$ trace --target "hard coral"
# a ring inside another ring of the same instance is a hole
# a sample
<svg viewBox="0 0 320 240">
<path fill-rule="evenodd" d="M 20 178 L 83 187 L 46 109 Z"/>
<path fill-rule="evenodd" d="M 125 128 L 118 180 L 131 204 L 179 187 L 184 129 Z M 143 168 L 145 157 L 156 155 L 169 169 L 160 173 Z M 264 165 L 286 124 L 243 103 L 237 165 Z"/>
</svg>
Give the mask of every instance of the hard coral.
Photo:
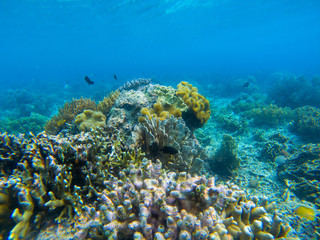
<svg viewBox="0 0 320 240">
<path fill-rule="evenodd" d="M 45 125 L 45 131 L 50 134 L 58 134 L 59 132 L 67 127 L 67 124 L 71 124 L 76 116 L 81 113 L 85 110 L 91 110 L 95 111 L 96 109 L 96 104 L 93 100 L 89 99 L 81 98 L 79 99 L 74 99 L 70 102 L 65 103 L 63 107 L 59 109 L 58 114 L 52 117 Z"/>
<path fill-rule="evenodd" d="M 188 126 L 197 127 L 199 127 L 206 123 L 209 118 L 210 118 L 210 114 L 211 114 L 209 101 L 203 96 L 198 93 L 198 89 L 187 82 L 182 81 L 182 82 L 177 85 L 178 89 L 176 93 L 176 95 L 182 98 L 189 109 L 188 112 L 183 115 L 183 117 L 187 123 Z"/>
<path fill-rule="evenodd" d="M 294 117 L 293 124 L 291 127 L 292 131 L 293 131 L 305 137 L 305 138 L 309 138 L 314 139 L 319 142 L 320 141 L 319 137 L 320 133 L 320 109 L 318 108 L 313 107 L 309 106 L 303 106 L 305 107 L 301 107 L 294 110 Z"/>
<path fill-rule="evenodd" d="M 235 169 L 236 170 L 239 166 L 240 164 L 240 160 L 237 156 L 236 149 L 237 151 L 237 145 L 233 137 L 229 135 L 224 135 L 223 140 L 220 147 L 215 154 L 213 158 L 210 162 L 210 165 L 214 173 L 217 173 L 223 175 L 231 175 Z"/>
<path fill-rule="evenodd" d="M 167 168 L 173 171 L 185 171 L 191 173 L 198 173 L 203 170 L 203 162 L 202 158 L 206 157 L 201 146 L 192 134 L 181 118 L 178 119 L 172 116 L 171 117 L 162 121 L 158 118 L 146 118 L 146 121 L 138 126 L 135 133 L 136 141 L 137 145 L 141 147 L 146 152 L 146 156 L 152 159 L 160 159 L 165 168 Z"/>
<path fill-rule="evenodd" d="M 278 176 L 282 181 L 284 181 L 288 188 L 294 192 L 299 198 L 304 199 L 313 203 L 320 207 L 320 181 L 319 177 L 320 159 L 320 144 L 309 144 L 301 147 L 301 149 L 293 155 L 287 158 L 285 162 L 277 168 Z"/>
<path fill-rule="evenodd" d="M 278 239 L 285 238 L 291 228 L 287 225 L 283 225 L 280 216 L 267 214 L 272 211 L 274 204 L 270 204 L 265 197 L 260 200 L 256 198 L 247 199 L 244 192 L 234 185 L 216 185 L 214 177 L 208 179 L 203 176 L 191 176 L 185 173 L 161 172 L 161 164 L 158 160 L 155 164 L 145 159 L 139 168 L 132 165 L 125 171 L 120 174 L 120 179 L 115 178 L 106 181 L 107 188 L 98 194 L 101 204 L 99 210 L 99 223 L 102 234 L 109 239 L 215 239 Z"/>
<path fill-rule="evenodd" d="M 106 97 L 104 97 L 104 99 L 98 103 L 97 108 L 97 110 L 101 112 L 106 116 L 108 115 L 115 102 L 119 96 L 120 92 L 120 91 L 116 90 L 118 91 L 112 92 Z"/>
<path fill-rule="evenodd" d="M 103 114 L 102 112 L 89 110 L 84 110 L 83 113 L 78 114 L 80 115 L 77 115 L 74 121 L 76 125 L 80 131 L 84 131 L 88 132 L 89 131 L 93 131 L 97 129 L 95 128 L 102 127 L 106 127 L 106 118 Z"/>
<path fill-rule="evenodd" d="M 264 106 L 257 108 L 255 108 L 251 110 L 244 113 L 245 117 L 253 119 L 255 124 L 260 124 L 277 125 L 282 123 L 286 121 L 290 121 L 292 118 L 292 112 L 290 108 L 282 108 L 277 106 L 273 104 L 269 104 L 271 105 Z"/>
</svg>

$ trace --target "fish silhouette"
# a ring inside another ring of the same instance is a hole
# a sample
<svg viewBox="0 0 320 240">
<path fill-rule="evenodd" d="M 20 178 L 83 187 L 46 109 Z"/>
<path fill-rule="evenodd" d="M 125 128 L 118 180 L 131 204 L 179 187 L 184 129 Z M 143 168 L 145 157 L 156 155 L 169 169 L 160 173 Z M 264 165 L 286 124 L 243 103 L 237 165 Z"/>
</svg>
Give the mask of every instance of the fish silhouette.
<svg viewBox="0 0 320 240">
<path fill-rule="evenodd" d="M 93 80 L 92 82 L 88 76 L 85 76 L 85 80 L 88 84 L 89 85 L 93 85 L 94 84 Z"/>
<path fill-rule="evenodd" d="M 118 79 L 116 74 L 113 75 L 113 76 L 116 81 Z"/>
</svg>

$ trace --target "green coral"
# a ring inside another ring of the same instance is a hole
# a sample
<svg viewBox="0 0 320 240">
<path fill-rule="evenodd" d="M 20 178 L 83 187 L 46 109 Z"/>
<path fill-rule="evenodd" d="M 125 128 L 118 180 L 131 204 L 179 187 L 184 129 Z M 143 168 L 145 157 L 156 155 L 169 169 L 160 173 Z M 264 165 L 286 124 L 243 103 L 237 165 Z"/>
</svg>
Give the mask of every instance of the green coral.
<svg viewBox="0 0 320 240">
<path fill-rule="evenodd" d="M 292 112 L 290 108 L 282 108 L 272 104 L 265 106 L 253 109 L 244 113 L 244 116 L 250 119 L 253 119 L 255 124 L 260 125 L 258 124 L 276 125 L 280 124 L 286 121 L 290 121 L 292 118 Z"/>
<path fill-rule="evenodd" d="M 221 175 L 232 175 L 235 170 L 240 166 L 240 160 L 237 156 L 237 144 L 233 137 L 229 135 L 223 135 L 223 140 L 220 146 L 220 147 L 215 154 L 212 160 L 209 162 L 210 166 L 214 173 L 217 173 Z"/>
<path fill-rule="evenodd" d="M 0 131 L 3 132 L 13 133 L 16 134 L 23 133 L 28 134 L 26 133 L 32 132 L 36 134 L 42 131 L 43 131 L 45 124 L 48 119 L 48 118 L 42 115 L 35 113 L 30 113 L 32 114 L 28 117 L 23 117 L 15 119 L 5 118 L 0 121 Z"/>
<path fill-rule="evenodd" d="M 291 130 L 307 138 L 315 138 L 319 141 L 320 129 L 320 109 L 315 107 L 307 106 L 303 106 L 305 107 L 300 107 L 294 110 L 294 118 L 293 123 L 291 127 Z"/>
</svg>

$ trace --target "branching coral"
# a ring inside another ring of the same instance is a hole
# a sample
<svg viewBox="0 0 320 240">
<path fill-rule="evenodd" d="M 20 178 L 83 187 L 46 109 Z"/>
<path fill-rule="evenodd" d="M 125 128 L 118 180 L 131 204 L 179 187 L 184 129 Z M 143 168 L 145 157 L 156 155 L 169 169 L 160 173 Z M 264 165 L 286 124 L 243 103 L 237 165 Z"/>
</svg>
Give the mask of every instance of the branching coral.
<svg viewBox="0 0 320 240">
<path fill-rule="evenodd" d="M 99 220 L 101 232 L 106 237 L 110 239 L 130 239 L 134 238 L 145 239 L 272 239 L 286 237 L 290 229 L 289 225 L 283 225 L 279 215 L 269 215 L 268 211 L 274 211 L 274 204 L 268 202 L 266 198 L 260 200 L 256 198 L 247 199 L 244 192 L 234 185 L 216 185 L 214 178 L 207 179 L 202 176 L 192 177 L 185 173 L 176 174 L 172 172 L 168 173 L 161 171 L 161 164 L 158 160 L 154 165 L 145 159 L 139 169 L 132 165 L 120 175 L 122 179 L 111 179 L 106 182 L 107 188 L 103 192 L 97 193 L 101 202 Z"/>
<path fill-rule="evenodd" d="M 147 156 L 153 159 L 159 158 L 165 167 L 172 170 L 181 171 L 186 171 L 192 173 L 199 172 L 203 166 L 203 160 L 204 154 L 200 145 L 194 137 L 182 119 L 178 119 L 173 116 L 162 121 L 158 118 L 146 118 L 146 121 L 139 126 L 136 130 L 136 140 L 139 146 L 146 152 Z"/>
<path fill-rule="evenodd" d="M 112 92 L 106 97 L 104 97 L 104 99 L 98 103 L 97 108 L 97 110 L 101 112 L 106 116 L 107 116 L 111 109 L 118 97 L 120 93 L 120 91 L 114 91 L 116 92 Z"/>
<path fill-rule="evenodd" d="M 50 134 L 58 134 L 61 130 L 66 128 L 67 124 L 71 124 L 76 116 L 81 113 L 85 110 L 91 110 L 95 111 L 96 109 L 96 104 L 94 101 L 90 99 L 81 98 L 79 99 L 74 99 L 70 102 L 65 103 L 63 107 L 59 109 L 58 114 L 52 117 L 45 125 L 45 131 Z"/>
<path fill-rule="evenodd" d="M 106 127 L 106 118 L 103 114 L 102 112 L 89 110 L 84 110 L 83 113 L 78 114 L 80 115 L 77 115 L 74 121 L 80 131 L 93 131 L 97 129 L 95 128 L 102 127 Z"/>
<path fill-rule="evenodd" d="M 194 127 L 198 127 L 202 125 L 207 122 L 207 121 L 210 117 L 210 113 L 211 114 L 209 101 L 203 96 L 198 93 L 198 89 L 187 82 L 182 82 L 177 85 L 178 89 L 176 93 L 176 95 L 182 98 L 187 106 L 188 106 L 189 110 L 183 117 L 187 123 L 187 125 L 193 126 Z"/>
</svg>

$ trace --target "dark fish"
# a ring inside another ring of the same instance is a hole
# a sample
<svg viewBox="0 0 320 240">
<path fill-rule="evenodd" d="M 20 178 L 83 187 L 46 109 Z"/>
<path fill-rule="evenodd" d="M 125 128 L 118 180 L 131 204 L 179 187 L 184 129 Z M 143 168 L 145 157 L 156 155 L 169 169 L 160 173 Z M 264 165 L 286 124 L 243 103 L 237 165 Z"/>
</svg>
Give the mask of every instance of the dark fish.
<svg viewBox="0 0 320 240">
<path fill-rule="evenodd" d="M 116 81 L 118 79 L 116 74 L 113 75 L 113 76 Z"/>
<path fill-rule="evenodd" d="M 89 85 L 93 85 L 94 83 L 94 82 L 90 80 L 88 76 L 85 76 L 85 80 L 88 84 Z"/>
<path fill-rule="evenodd" d="M 250 87 L 249 86 L 250 83 L 249 82 L 245 82 L 242 86 L 244 88 Z"/>
<path fill-rule="evenodd" d="M 172 147 L 168 146 L 164 146 L 161 150 L 163 153 L 168 154 L 172 154 L 173 155 L 178 153 L 178 150 Z"/>
</svg>

